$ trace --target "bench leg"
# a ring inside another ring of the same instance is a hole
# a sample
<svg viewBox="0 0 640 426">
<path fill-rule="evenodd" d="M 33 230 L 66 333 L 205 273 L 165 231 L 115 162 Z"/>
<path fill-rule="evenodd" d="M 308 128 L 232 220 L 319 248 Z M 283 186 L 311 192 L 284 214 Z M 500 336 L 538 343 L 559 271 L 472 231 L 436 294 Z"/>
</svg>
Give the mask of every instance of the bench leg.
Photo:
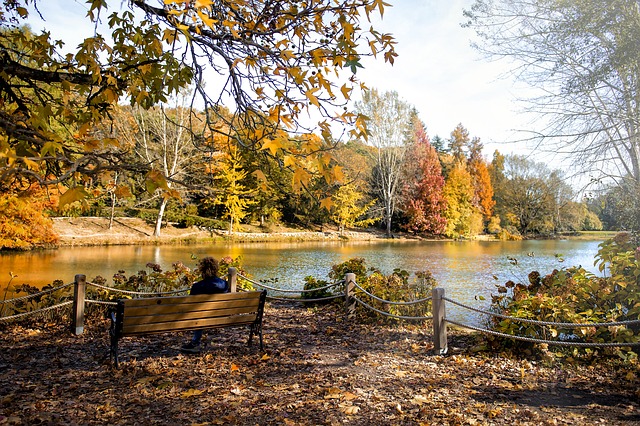
<svg viewBox="0 0 640 426">
<path fill-rule="evenodd" d="M 119 365 L 118 354 L 118 339 L 116 335 L 115 326 L 115 315 L 112 319 L 111 326 L 109 330 L 110 340 L 110 347 L 109 351 L 110 359 L 113 359 L 114 364 L 117 369 Z"/>
<path fill-rule="evenodd" d="M 248 343 L 249 347 L 252 343 L 252 339 L 254 334 L 255 334 L 259 337 L 260 350 L 263 351 L 263 343 L 262 328 L 261 324 L 252 324 L 250 328 L 250 334 Z"/>
</svg>

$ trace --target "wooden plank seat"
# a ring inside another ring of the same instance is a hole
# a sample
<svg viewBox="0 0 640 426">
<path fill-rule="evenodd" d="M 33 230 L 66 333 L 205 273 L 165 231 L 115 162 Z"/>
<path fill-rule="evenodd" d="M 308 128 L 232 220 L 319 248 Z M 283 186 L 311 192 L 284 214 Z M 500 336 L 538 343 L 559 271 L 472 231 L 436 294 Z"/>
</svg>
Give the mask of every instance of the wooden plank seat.
<svg viewBox="0 0 640 426">
<path fill-rule="evenodd" d="M 110 313 L 111 323 L 110 332 L 110 356 L 118 368 L 118 342 L 122 337 L 135 336 L 158 333 L 238 326 L 249 326 L 250 330 L 248 344 L 251 345 L 254 334 L 259 337 L 260 350 L 263 350 L 262 322 L 264 305 L 266 298 L 266 290 L 260 291 L 208 294 L 170 297 L 157 297 L 134 299 L 118 299 L 115 311 Z"/>
</svg>

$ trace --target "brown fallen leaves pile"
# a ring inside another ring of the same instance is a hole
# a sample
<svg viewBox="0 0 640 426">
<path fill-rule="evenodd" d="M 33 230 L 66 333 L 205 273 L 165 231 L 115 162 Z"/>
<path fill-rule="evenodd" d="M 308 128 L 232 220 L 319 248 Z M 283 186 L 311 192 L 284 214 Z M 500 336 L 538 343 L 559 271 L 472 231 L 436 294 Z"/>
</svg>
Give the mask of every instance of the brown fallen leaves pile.
<svg viewBox="0 0 640 426">
<path fill-rule="evenodd" d="M 241 328 L 211 331 L 208 335 L 209 344 L 200 355 L 182 355 L 178 348 L 190 335 L 179 333 L 123 339 L 120 346 L 121 368 L 115 371 L 108 358 L 107 322 L 89 324 L 83 336 L 73 336 L 61 328 L 38 330 L 12 326 L 0 328 L 0 424 L 137 425 L 339 425 L 471 425 L 640 424 L 640 413 L 637 364 L 624 367 L 606 361 L 595 366 L 553 364 L 522 358 L 468 351 L 475 338 L 462 333 L 450 334 L 450 355 L 434 356 L 430 328 L 424 326 L 367 324 L 344 320 L 339 306 L 327 306 L 311 309 L 275 302 L 267 306 L 264 323 L 266 354 L 246 345 L 247 329 Z"/>
</svg>

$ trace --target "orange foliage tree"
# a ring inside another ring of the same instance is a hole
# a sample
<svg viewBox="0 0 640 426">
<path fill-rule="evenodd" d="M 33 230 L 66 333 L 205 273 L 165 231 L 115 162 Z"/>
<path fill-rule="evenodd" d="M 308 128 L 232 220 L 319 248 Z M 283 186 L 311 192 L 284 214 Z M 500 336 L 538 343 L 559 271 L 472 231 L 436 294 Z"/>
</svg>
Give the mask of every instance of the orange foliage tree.
<svg viewBox="0 0 640 426">
<path fill-rule="evenodd" d="M 45 215 L 45 210 L 52 207 L 52 202 L 45 197 L 44 191 L 39 188 L 21 192 L 15 191 L 0 193 L 0 250 L 8 249 L 21 250 L 50 247 L 58 242 L 58 238 L 53 229 L 52 221 Z"/>
</svg>

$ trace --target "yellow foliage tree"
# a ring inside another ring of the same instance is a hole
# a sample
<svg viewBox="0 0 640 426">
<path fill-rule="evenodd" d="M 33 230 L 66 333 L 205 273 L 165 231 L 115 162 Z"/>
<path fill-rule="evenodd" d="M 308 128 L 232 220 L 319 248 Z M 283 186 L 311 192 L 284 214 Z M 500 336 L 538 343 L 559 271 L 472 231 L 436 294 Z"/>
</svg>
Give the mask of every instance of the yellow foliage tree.
<svg viewBox="0 0 640 426">
<path fill-rule="evenodd" d="M 234 231 L 234 223 L 238 229 L 240 221 L 246 217 L 248 207 L 256 203 L 250 196 L 256 192 L 248 187 L 243 183 L 247 176 L 247 172 L 242 169 L 242 163 L 239 157 L 239 153 L 234 144 L 230 144 L 228 148 L 228 152 L 224 153 L 221 160 L 218 164 L 218 172 L 215 176 L 219 186 L 216 188 L 217 196 L 215 202 L 225 207 L 225 216 L 229 221 L 229 226 L 228 231 L 230 236 Z"/>
<path fill-rule="evenodd" d="M 340 186 L 332 197 L 331 218 L 338 226 L 340 235 L 343 235 L 345 228 L 357 226 L 362 227 L 370 225 L 379 220 L 379 218 L 362 218 L 375 203 L 375 200 L 362 204 L 364 196 L 358 189 L 356 185 L 351 183 Z"/>
<path fill-rule="evenodd" d="M 447 220 L 447 224 L 445 230 L 445 235 L 452 237 L 457 237 L 470 234 L 472 230 L 472 222 L 474 210 L 472 202 L 474 195 L 474 190 L 472 178 L 464 161 L 455 161 L 453 166 L 445 182 L 443 189 L 443 196 L 447 202 L 447 206 L 444 215 Z"/>
</svg>

